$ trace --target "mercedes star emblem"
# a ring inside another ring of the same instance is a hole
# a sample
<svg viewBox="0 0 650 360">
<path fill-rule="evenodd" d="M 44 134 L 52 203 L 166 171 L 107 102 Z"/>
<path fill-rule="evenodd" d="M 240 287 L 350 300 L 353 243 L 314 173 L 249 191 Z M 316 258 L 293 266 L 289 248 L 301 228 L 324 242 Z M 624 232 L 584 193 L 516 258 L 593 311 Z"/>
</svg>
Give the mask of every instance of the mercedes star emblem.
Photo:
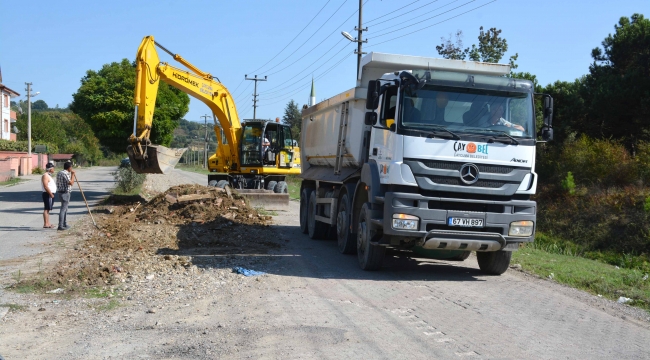
<svg viewBox="0 0 650 360">
<path fill-rule="evenodd" d="M 479 178 L 479 171 L 478 167 L 474 164 L 464 164 L 460 169 L 460 178 L 462 182 L 468 185 L 471 185 L 477 182 Z"/>
</svg>

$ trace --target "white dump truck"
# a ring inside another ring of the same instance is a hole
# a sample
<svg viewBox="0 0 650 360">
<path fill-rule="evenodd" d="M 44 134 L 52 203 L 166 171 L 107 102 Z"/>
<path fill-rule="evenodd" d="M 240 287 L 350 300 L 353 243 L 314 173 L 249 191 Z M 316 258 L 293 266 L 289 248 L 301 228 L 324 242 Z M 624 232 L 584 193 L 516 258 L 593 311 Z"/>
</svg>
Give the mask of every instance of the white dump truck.
<svg viewBox="0 0 650 360">
<path fill-rule="evenodd" d="M 552 97 L 536 93 L 531 81 L 506 77 L 510 70 L 508 65 L 375 53 L 369 53 L 361 61 L 362 70 L 356 87 L 302 110 L 300 221 L 301 229 L 312 238 L 323 238 L 336 235 L 340 253 L 357 253 L 360 266 L 365 270 L 379 270 L 387 247 L 407 248 L 430 257 L 464 260 L 472 250 L 476 252 L 479 266 L 484 273 L 501 274 L 508 269 L 512 253 L 522 243 L 534 241 L 537 204 L 529 199 L 536 191 L 537 176 L 534 171 L 536 143 L 552 140 Z M 542 100 L 543 123 L 537 124 L 535 113 L 535 94 Z"/>
</svg>

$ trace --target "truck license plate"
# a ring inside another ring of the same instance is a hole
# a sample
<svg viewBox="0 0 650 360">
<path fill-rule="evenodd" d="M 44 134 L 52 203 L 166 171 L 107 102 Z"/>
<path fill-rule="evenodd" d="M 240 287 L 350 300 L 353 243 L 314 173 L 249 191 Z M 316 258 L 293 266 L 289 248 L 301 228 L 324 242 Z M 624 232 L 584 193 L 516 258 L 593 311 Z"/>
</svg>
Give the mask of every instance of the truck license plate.
<svg viewBox="0 0 650 360">
<path fill-rule="evenodd" d="M 471 227 L 483 227 L 483 219 L 463 218 L 458 218 L 450 217 L 448 220 L 448 225 L 450 226 Z"/>
</svg>

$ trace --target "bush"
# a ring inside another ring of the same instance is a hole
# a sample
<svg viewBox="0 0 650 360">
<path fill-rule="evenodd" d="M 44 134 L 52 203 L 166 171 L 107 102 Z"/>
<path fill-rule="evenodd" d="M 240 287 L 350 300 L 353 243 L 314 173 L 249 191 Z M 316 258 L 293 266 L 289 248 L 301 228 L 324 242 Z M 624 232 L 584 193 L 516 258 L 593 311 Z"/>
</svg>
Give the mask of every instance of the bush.
<svg viewBox="0 0 650 360">
<path fill-rule="evenodd" d="M 141 185 L 144 181 L 147 175 L 143 174 L 139 174 L 134 171 L 131 167 L 120 167 L 114 174 L 115 180 L 117 183 L 117 189 L 125 193 L 131 192 Z"/>
<path fill-rule="evenodd" d="M 622 144 L 611 140 L 595 140 L 586 136 L 582 136 L 576 140 L 565 143 L 559 157 L 558 165 L 560 174 L 572 173 L 576 185 L 589 186 L 597 185 L 602 188 L 623 187 L 638 183 L 639 175 L 636 162 Z"/>
<path fill-rule="evenodd" d="M 567 174 L 566 178 L 561 183 L 562 187 L 565 191 L 571 195 L 574 195 L 576 186 L 574 180 L 571 170 Z"/>
<path fill-rule="evenodd" d="M 45 172 L 45 170 L 37 166 L 38 167 L 35 167 L 32 171 L 33 174 L 44 174 Z"/>
</svg>

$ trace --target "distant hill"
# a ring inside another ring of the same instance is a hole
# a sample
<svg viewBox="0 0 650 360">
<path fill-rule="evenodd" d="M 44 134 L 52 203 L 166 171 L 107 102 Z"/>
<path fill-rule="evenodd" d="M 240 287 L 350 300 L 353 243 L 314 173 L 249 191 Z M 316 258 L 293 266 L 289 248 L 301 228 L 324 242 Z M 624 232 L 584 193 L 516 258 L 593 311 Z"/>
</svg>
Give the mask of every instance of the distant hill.
<svg viewBox="0 0 650 360">
<path fill-rule="evenodd" d="M 178 127 L 174 130 L 172 144 L 171 142 L 171 147 L 175 148 L 190 147 L 194 147 L 198 149 L 203 149 L 206 131 L 203 123 L 195 122 L 181 119 Z M 209 148 L 209 152 L 214 152 L 216 148 L 217 144 L 212 122 L 208 122 L 208 127 L 207 131 Z"/>
</svg>

